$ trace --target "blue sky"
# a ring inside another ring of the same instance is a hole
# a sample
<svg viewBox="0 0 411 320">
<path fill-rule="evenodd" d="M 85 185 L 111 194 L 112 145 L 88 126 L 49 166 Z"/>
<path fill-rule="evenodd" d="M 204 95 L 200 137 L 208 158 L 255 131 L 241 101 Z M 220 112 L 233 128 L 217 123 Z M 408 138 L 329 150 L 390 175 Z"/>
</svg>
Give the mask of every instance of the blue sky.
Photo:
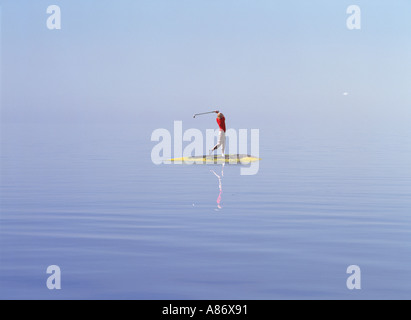
<svg viewBox="0 0 411 320">
<path fill-rule="evenodd" d="M 205 0 L 191 1 L 187 0 L 53 1 L 2 1 L 1 32 L 1 78 L 2 82 L 1 123 L 133 123 L 157 127 L 190 117 L 193 113 L 207 111 L 217 105 L 241 127 L 250 122 L 275 121 L 292 125 L 293 121 L 330 121 L 334 118 L 346 120 L 361 117 L 405 125 L 411 118 L 411 2 L 407 0 L 385 1 L 342 1 Z M 62 13 L 62 30 L 46 29 L 46 7 L 52 4 L 60 5 Z M 346 9 L 352 3 L 361 7 L 362 30 L 348 30 L 346 26 Z"/>
</svg>

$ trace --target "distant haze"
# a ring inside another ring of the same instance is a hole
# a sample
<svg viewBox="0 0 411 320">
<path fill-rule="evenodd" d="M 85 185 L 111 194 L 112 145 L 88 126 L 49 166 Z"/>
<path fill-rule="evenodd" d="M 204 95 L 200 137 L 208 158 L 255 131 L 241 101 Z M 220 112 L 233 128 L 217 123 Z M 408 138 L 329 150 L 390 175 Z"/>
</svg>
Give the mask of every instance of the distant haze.
<svg viewBox="0 0 411 320">
<path fill-rule="evenodd" d="M 361 8 L 361 30 L 348 30 L 346 9 L 352 3 L 345 1 L 250 1 L 238 0 L 208 1 L 140 1 L 123 0 L 119 1 L 57 1 L 62 13 L 61 30 L 48 30 L 46 26 L 48 1 L 8 1 L 2 5 L 1 27 L 2 51 L 1 77 L 2 81 L 1 123 L 132 123 L 153 128 L 171 124 L 173 120 L 192 120 L 192 113 L 208 111 L 217 105 L 238 127 L 251 122 L 254 127 L 262 121 L 284 126 L 310 122 L 315 126 L 328 122 L 349 121 L 362 118 L 395 126 L 409 124 L 411 117 L 411 21 L 409 17 L 411 2 L 355 1 Z"/>
</svg>

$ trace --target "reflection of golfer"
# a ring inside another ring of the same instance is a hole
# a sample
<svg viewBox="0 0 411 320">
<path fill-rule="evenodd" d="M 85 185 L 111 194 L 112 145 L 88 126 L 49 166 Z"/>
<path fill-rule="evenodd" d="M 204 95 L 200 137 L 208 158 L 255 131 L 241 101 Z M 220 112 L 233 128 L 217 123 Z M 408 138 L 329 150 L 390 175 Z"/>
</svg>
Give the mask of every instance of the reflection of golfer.
<svg viewBox="0 0 411 320">
<path fill-rule="evenodd" d="M 210 150 L 210 154 L 221 146 L 222 150 L 222 157 L 225 158 L 225 153 L 226 137 L 225 133 L 226 131 L 225 118 L 223 114 L 218 111 L 214 111 L 217 113 L 217 119 L 216 119 L 219 126 L 220 131 L 219 132 L 218 143 Z"/>
<path fill-rule="evenodd" d="M 224 165 L 223 163 L 222 168 L 221 176 L 220 176 L 213 170 L 209 170 L 218 178 L 219 182 L 219 192 L 220 190 L 216 203 L 217 201 L 217 207 L 218 209 L 222 209 L 221 203 L 222 197 L 222 178 L 224 175 L 223 168 L 224 170 Z"/>
</svg>

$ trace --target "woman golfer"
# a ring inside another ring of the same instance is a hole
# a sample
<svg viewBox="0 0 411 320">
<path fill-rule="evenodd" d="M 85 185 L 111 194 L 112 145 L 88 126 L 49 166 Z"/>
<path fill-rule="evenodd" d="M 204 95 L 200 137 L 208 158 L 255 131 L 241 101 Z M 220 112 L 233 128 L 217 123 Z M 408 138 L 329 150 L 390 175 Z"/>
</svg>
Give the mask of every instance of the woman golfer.
<svg viewBox="0 0 411 320">
<path fill-rule="evenodd" d="M 225 158 L 225 152 L 226 138 L 226 134 L 225 136 L 226 131 L 225 118 L 223 114 L 218 111 L 215 111 L 216 114 L 217 112 L 217 118 L 216 120 L 220 130 L 219 133 L 218 139 L 218 143 L 210 150 L 210 154 L 221 146 L 222 152 L 222 157 Z"/>
</svg>

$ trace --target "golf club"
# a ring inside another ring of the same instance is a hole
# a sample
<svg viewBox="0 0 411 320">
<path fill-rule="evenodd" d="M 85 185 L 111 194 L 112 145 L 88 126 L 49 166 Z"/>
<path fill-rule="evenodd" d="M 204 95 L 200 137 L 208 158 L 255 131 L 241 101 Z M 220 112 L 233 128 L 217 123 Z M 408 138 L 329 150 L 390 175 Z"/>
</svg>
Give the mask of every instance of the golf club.
<svg viewBox="0 0 411 320">
<path fill-rule="evenodd" d="M 212 111 L 208 112 L 195 114 L 194 113 L 193 118 L 196 118 L 196 116 L 208 114 L 215 113 L 217 113 L 217 111 Z"/>
</svg>

